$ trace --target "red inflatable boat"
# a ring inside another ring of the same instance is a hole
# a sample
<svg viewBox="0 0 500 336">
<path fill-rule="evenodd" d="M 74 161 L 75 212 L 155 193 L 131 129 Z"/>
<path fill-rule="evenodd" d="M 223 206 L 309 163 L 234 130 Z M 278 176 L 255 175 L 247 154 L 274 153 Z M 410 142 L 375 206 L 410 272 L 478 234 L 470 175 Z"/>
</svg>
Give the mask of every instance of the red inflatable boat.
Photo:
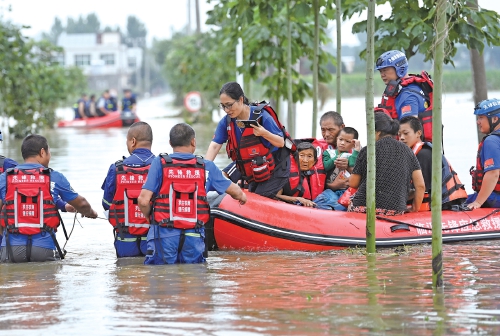
<svg viewBox="0 0 500 336">
<path fill-rule="evenodd" d="M 209 247 L 227 250 L 266 251 L 279 250 L 320 251 L 365 245 L 366 214 L 321 210 L 299 206 L 269 199 L 255 194 L 247 193 L 248 202 L 241 206 L 229 196 L 225 196 L 217 207 L 212 207 L 211 211 L 213 219 L 213 237 L 209 225 L 207 229 L 207 240 Z M 479 209 L 471 211 L 442 211 L 443 230 L 443 242 L 451 242 L 500 238 L 500 209 Z M 376 226 L 376 247 L 390 247 L 402 245 L 426 243 L 431 242 L 431 212 L 419 212 L 398 216 L 384 217 L 378 216 Z M 215 244 L 209 239 L 215 237 Z"/>
<path fill-rule="evenodd" d="M 58 123 L 58 127 L 64 127 L 87 128 L 101 128 L 122 127 L 126 127 L 131 125 L 135 122 L 140 121 L 136 114 L 132 112 L 112 112 L 105 116 L 101 117 L 92 118 L 84 119 L 76 119 L 68 121 L 61 121 Z"/>
</svg>

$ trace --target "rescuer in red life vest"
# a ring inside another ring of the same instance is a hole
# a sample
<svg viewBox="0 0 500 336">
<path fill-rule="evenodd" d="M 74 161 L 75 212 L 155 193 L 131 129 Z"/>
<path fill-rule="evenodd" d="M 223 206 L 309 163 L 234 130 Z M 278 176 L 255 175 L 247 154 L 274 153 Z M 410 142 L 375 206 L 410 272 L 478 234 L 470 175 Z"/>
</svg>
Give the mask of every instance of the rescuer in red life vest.
<svg viewBox="0 0 500 336">
<path fill-rule="evenodd" d="M 489 99 L 481 102 L 475 108 L 474 113 L 477 117 L 477 123 L 482 133 L 486 134 L 479 145 L 478 149 L 475 169 L 471 168 L 472 184 L 475 193 L 469 196 L 467 201 L 469 208 L 473 209 L 481 207 L 488 208 L 500 208 L 500 99 Z"/>
<path fill-rule="evenodd" d="M 131 155 L 111 165 L 102 187 L 104 191 L 102 202 L 103 208 L 108 211 L 108 219 L 114 228 L 115 246 L 117 257 L 126 257 L 145 256 L 147 249 L 147 235 L 149 224 L 137 205 L 137 199 L 146 180 L 150 165 L 155 157 L 151 150 L 153 135 L 150 125 L 144 122 L 137 122 L 129 127 L 126 139 L 127 150 Z"/>
<path fill-rule="evenodd" d="M 290 150 L 293 145 L 292 140 L 288 138 L 285 130 L 281 126 L 274 111 L 266 104 L 250 104 L 239 84 L 235 82 L 230 82 L 223 85 L 220 91 L 220 106 L 227 114 L 219 122 L 212 140 L 205 156 L 206 159 L 213 161 L 221 149 L 223 144 L 227 142 L 226 151 L 245 181 L 247 181 L 249 191 L 272 199 L 288 180 L 290 167 Z"/>
<path fill-rule="evenodd" d="M 48 168 L 51 157 L 50 150 L 46 138 L 39 135 L 29 135 L 23 141 L 21 148 L 24 163 L 8 170 L 0 176 L 0 205 L 4 219 L 0 224 L 3 226 L 4 236 L 0 253 L 2 262 L 50 261 L 65 257 L 54 235 L 60 221 L 55 202 L 59 197 L 70 204 L 86 217 L 97 218 L 97 213 L 91 207 L 85 198 L 74 192 L 66 178 L 60 173 Z M 59 254 L 55 253 L 56 247 Z"/>
<path fill-rule="evenodd" d="M 205 261 L 204 255 L 205 247 L 205 230 L 204 226 L 210 217 L 210 208 L 205 194 L 209 191 L 215 191 L 220 194 L 227 193 L 241 204 L 245 204 L 247 199 L 245 194 L 240 187 L 226 178 L 213 162 L 194 155 L 196 147 L 195 133 L 191 126 L 183 123 L 174 126 L 170 131 L 170 144 L 173 150 L 173 154 L 161 154 L 153 160 L 145 183 L 138 199 L 138 204 L 146 218 L 151 219 L 151 224 L 148 234 L 148 249 L 144 264 L 200 263 Z"/>
<path fill-rule="evenodd" d="M 408 61 L 404 53 L 398 50 L 392 50 L 384 53 L 376 60 L 376 70 L 379 70 L 381 78 L 386 85 L 381 102 L 376 109 L 384 112 L 394 119 L 400 119 L 405 116 L 411 116 L 418 117 L 421 121 L 423 128 L 425 141 L 432 141 L 432 81 L 430 77 L 426 80 L 428 76 L 425 71 L 420 75 L 408 75 Z"/>
</svg>

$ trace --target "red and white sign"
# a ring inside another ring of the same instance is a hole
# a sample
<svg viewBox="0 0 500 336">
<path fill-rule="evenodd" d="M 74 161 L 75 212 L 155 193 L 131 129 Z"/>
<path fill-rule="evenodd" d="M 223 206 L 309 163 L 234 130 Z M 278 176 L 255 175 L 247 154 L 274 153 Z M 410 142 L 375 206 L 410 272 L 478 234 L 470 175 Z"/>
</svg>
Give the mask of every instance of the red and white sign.
<svg viewBox="0 0 500 336">
<path fill-rule="evenodd" d="M 201 95 L 199 92 L 193 91 L 194 92 L 190 92 L 185 96 L 184 100 L 184 104 L 187 110 L 192 113 L 197 112 L 201 109 L 202 103 Z"/>
</svg>

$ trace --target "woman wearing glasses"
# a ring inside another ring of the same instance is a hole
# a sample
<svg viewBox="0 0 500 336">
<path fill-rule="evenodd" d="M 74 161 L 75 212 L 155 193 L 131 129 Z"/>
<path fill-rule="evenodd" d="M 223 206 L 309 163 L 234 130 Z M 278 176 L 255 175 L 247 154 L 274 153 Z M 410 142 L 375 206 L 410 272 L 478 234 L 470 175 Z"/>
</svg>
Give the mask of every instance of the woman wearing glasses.
<svg viewBox="0 0 500 336">
<path fill-rule="evenodd" d="M 285 146 L 284 134 L 271 114 L 256 104 L 250 104 L 239 84 L 235 82 L 230 82 L 223 85 L 220 91 L 220 106 L 227 114 L 218 124 L 212 141 L 204 158 L 213 161 L 219 152 L 223 144 L 227 141 L 226 150 L 229 156 L 234 162 L 243 179 L 248 182 L 249 191 L 272 199 L 288 180 L 290 168 L 290 152 Z"/>
</svg>

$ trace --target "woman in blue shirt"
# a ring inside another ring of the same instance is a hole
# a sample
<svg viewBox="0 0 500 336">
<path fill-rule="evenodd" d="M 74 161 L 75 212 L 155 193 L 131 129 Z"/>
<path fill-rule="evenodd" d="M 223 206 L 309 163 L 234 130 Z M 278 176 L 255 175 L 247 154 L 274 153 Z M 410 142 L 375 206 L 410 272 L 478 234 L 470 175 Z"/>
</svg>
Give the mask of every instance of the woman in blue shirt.
<svg viewBox="0 0 500 336">
<path fill-rule="evenodd" d="M 264 108 L 260 109 L 258 105 L 250 104 L 240 85 L 235 82 L 230 82 L 223 85 L 220 91 L 220 107 L 228 114 L 221 119 L 217 127 L 212 141 L 205 156 L 206 159 L 213 161 L 219 152 L 223 144 L 227 141 L 226 150 L 229 156 L 235 163 L 244 180 L 248 181 L 249 191 L 268 197 L 273 198 L 288 180 L 290 168 L 290 159 L 289 152 L 286 148 L 284 134 L 272 116 Z M 247 120 L 258 121 L 254 122 L 242 122 Z"/>
</svg>

